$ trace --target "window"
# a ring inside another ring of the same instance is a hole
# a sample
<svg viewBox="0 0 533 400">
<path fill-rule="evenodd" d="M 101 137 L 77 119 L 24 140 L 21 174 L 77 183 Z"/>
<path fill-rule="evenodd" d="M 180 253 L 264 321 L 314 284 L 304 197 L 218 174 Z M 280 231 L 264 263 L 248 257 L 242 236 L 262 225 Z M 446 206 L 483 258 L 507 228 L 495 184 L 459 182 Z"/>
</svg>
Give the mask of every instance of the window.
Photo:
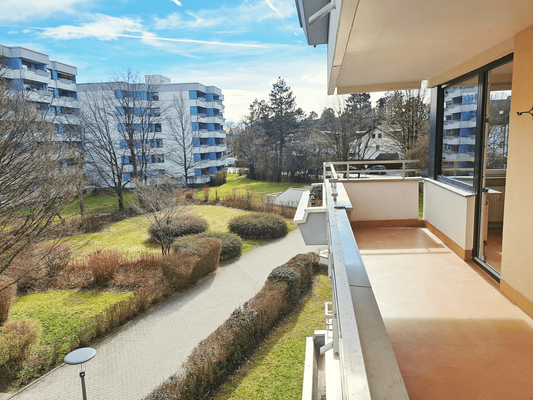
<svg viewBox="0 0 533 400">
<path fill-rule="evenodd" d="M 382 133 L 378 133 L 378 138 L 382 138 Z"/>
<path fill-rule="evenodd" d="M 372 138 L 375 139 L 376 138 L 376 134 L 374 134 L 376 133 L 372 134 Z"/>
<path fill-rule="evenodd" d="M 375 147 L 377 152 L 378 150 L 379 152 L 380 146 L 380 145 L 376 145 Z"/>
<path fill-rule="evenodd" d="M 121 157 L 122 163 L 123 164 L 130 164 L 129 160 L 129 156 L 123 156 Z"/>
<path fill-rule="evenodd" d="M 474 164 L 477 124 L 478 77 L 477 75 L 454 84 L 444 87 L 443 122 L 442 128 L 443 134 L 441 172 L 442 175 L 447 176 L 459 181 L 470 182 L 474 172 Z"/>
<path fill-rule="evenodd" d="M 154 163 L 164 163 L 164 155 L 162 154 L 155 154 L 151 156 L 151 162 Z"/>
<path fill-rule="evenodd" d="M 147 92 L 147 96 L 149 100 L 154 101 L 159 101 L 159 94 L 156 92 Z"/>
</svg>

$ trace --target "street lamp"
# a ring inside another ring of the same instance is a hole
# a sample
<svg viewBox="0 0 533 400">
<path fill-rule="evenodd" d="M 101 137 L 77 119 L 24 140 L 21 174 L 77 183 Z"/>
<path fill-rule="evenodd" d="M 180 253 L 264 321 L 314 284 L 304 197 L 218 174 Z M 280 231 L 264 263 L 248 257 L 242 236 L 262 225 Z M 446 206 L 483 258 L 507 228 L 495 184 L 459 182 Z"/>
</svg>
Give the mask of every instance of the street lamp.
<svg viewBox="0 0 533 400">
<path fill-rule="evenodd" d="M 82 364 L 81 369 L 79 373 L 81 380 L 82 388 L 83 400 L 87 400 L 85 382 L 85 371 L 83 368 L 83 363 L 85 363 L 92 359 L 96 354 L 96 350 L 91 347 L 85 347 L 73 351 L 67 354 L 64 359 L 65 364 L 74 365 Z"/>
</svg>

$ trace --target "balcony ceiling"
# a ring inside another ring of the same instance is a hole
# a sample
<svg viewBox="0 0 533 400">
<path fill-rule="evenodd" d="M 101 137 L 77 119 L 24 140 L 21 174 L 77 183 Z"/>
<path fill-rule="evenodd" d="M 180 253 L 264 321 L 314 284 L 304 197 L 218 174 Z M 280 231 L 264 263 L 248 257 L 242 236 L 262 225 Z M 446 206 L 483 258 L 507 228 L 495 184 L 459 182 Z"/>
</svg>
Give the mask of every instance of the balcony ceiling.
<svg viewBox="0 0 533 400">
<path fill-rule="evenodd" d="M 405 0 L 401 1 L 379 0 L 343 0 L 340 17 L 333 14 L 338 12 L 339 5 L 330 18 L 330 24 L 339 21 L 336 38 L 331 34 L 335 27 L 330 26 L 328 57 L 328 92 L 332 95 L 336 87 L 339 94 L 347 93 L 419 88 L 421 80 L 428 80 L 431 87 L 437 85 L 513 52 L 513 35 L 533 24 L 533 0 Z"/>
</svg>

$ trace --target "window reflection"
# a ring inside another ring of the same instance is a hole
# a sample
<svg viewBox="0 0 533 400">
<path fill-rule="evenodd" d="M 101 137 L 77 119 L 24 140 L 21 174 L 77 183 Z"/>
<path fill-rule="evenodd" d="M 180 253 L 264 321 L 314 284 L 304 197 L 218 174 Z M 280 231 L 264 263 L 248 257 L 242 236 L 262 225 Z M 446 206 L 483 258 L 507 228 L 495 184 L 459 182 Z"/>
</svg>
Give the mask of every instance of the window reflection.
<svg viewBox="0 0 533 400">
<path fill-rule="evenodd" d="M 475 77 L 454 85 L 445 88 L 444 108 L 443 113 L 444 117 L 443 122 L 442 175 L 453 177 L 471 183 L 471 178 L 466 178 L 473 176 L 476 138 L 477 105 L 478 99 L 478 94 L 477 77 Z"/>
</svg>

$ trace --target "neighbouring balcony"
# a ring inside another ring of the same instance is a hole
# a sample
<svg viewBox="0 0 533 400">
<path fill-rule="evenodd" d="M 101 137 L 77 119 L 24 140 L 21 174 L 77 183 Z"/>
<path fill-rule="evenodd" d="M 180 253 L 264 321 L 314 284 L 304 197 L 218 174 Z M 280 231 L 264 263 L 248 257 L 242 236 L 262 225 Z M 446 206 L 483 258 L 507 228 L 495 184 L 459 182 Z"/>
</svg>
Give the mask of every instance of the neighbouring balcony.
<svg viewBox="0 0 533 400">
<path fill-rule="evenodd" d="M 308 341 L 304 379 L 303 399 L 314 399 L 327 392 L 327 399 L 517 399 L 531 397 L 531 378 L 533 374 L 533 321 L 499 292 L 499 285 L 473 263 L 465 261 L 433 234 L 425 220 L 418 218 L 418 195 L 421 178 L 397 176 L 355 178 L 351 176 L 350 164 L 345 163 L 344 172 L 338 173 L 339 165 L 324 165 L 325 179 L 322 185 L 322 201 L 307 194 L 302 196 L 295 219 L 305 239 L 305 224 L 313 225 L 313 244 L 326 244 L 329 274 L 333 289 L 332 303 L 326 311 L 327 329 Z M 450 220 L 446 203 L 467 209 L 473 200 L 468 194 L 454 193 L 438 184 L 424 180 L 424 217 L 444 230 L 447 223 L 456 228 L 457 222 Z M 462 232 L 454 240 L 459 243 Z"/>
</svg>

